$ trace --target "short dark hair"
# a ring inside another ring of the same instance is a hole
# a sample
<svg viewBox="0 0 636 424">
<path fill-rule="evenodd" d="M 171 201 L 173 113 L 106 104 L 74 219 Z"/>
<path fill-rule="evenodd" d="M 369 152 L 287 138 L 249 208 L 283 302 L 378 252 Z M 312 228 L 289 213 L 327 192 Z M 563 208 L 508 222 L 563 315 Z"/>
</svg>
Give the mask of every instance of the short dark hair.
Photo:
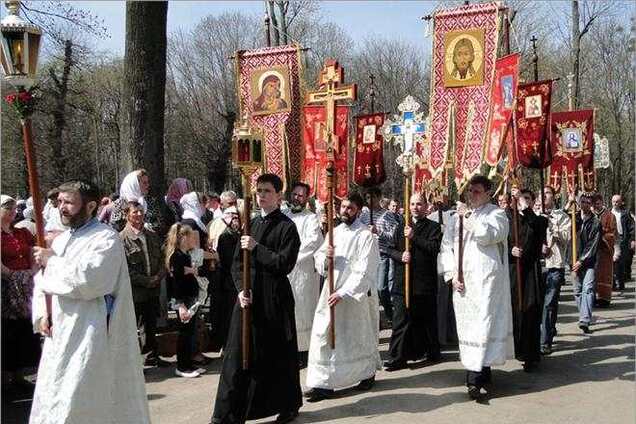
<svg viewBox="0 0 636 424">
<path fill-rule="evenodd" d="M 596 202 L 597 201 L 599 200 L 603 201 L 603 197 L 601 193 L 599 192 L 595 192 L 597 193 L 593 193 L 592 197 L 592 201 Z"/>
<path fill-rule="evenodd" d="M 277 193 L 281 192 L 283 188 L 283 183 L 281 179 L 275 174 L 269 173 L 265 173 L 258 177 L 256 182 L 257 184 L 270 183 L 274 188 Z"/>
<path fill-rule="evenodd" d="M 486 192 L 490 191 L 492 188 L 492 182 L 486 177 L 482 175 L 478 174 L 472 177 L 469 181 L 469 185 L 482 185 L 482 186 Z"/>
<path fill-rule="evenodd" d="M 213 199 L 220 200 L 220 196 L 215 192 L 212 192 L 207 194 L 207 199 Z"/>
<path fill-rule="evenodd" d="M 361 195 L 357 192 L 352 192 L 347 196 L 346 200 L 347 200 L 352 203 L 356 204 L 356 206 L 361 210 L 364 205 L 364 200 Z"/>
<path fill-rule="evenodd" d="M 555 190 L 552 186 L 548 185 L 546 185 L 545 187 L 544 185 L 544 190 L 548 189 L 548 191 L 549 189 L 554 197 L 556 194 Z"/>
<path fill-rule="evenodd" d="M 291 188 L 292 191 L 296 189 L 294 188 L 300 187 L 304 188 L 307 196 L 309 196 L 310 192 L 311 192 L 311 188 L 309 184 L 303 182 L 297 181 L 298 182 L 294 182 Z"/>
<path fill-rule="evenodd" d="M 131 201 L 127 201 L 123 209 L 124 216 L 128 215 L 131 209 L 142 209 L 143 211 L 143 206 L 138 201 L 134 200 L 129 200 Z"/>
<path fill-rule="evenodd" d="M 528 189 L 524 189 L 520 190 L 520 192 L 522 195 L 525 194 L 529 194 L 532 200 L 534 201 L 536 197 L 535 196 L 534 192 Z"/>
<path fill-rule="evenodd" d="M 64 183 L 58 187 L 59 193 L 76 193 L 80 195 L 83 205 L 85 205 L 92 201 L 96 202 L 96 206 L 92 213 L 93 217 L 97 215 L 97 205 L 99 204 L 101 196 L 98 187 L 90 182 L 82 180 L 76 180 Z"/>
</svg>

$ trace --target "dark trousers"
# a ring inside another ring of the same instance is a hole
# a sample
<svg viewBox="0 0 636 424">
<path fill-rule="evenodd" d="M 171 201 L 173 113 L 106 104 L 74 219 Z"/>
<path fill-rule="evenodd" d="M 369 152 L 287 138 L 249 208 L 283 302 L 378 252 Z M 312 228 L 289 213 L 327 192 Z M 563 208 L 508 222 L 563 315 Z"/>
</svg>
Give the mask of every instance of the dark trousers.
<svg viewBox="0 0 636 424">
<path fill-rule="evenodd" d="M 400 294 L 393 294 L 393 319 L 392 332 L 389 350 L 389 356 L 392 361 L 418 360 L 426 354 L 429 359 L 437 359 L 440 355 L 440 347 L 438 334 L 437 311 L 437 297 L 436 293 L 425 295 L 412 295 L 410 301 L 410 307 L 407 311 L 404 295 Z"/>
<path fill-rule="evenodd" d="M 491 381 L 491 367 L 483 367 L 481 371 L 474 371 L 468 370 L 466 378 L 466 386 L 475 386 L 479 388 L 483 387 L 487 383 Z"/>
<path fill-rule="evenodd" d="M 149 353 L 149 357 L 158 357 L 156 333 L 157 323 L 157 318 L 159 314 L 159 300 L 155 298 L 144 302 L 135 302 L 134 304 L 137 326 L 138 330 L 144 327 L 145 341 L 141 347 L 142 354 Z"/>
<path fill-rule="evenodd" d="M 194 351 L 197 317 L 195 313 L 189 322 L 185 323 L 179 321 L 177 347 L 177 368 L 182 371 L 190 370 L 193 368 L 192 359 Z"/>
<path fill-rule="evenodd" d="M 565 280 L 565 271 L 561 268 L 551 268 L 546 271 L 545 278 L 546 294 L 545 294 L 542 317 L 541 328 L 541 346 L 551 346 L 556 332 L 556 325 L 558 314 L 559 301 L 561 288 Z"/>
</svg>

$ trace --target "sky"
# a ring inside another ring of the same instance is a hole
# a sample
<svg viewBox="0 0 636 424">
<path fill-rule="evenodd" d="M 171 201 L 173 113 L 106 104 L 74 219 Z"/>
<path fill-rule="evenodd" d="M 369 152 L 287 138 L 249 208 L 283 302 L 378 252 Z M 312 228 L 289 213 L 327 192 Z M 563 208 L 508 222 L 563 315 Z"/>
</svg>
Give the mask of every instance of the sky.
<svg viewBox="0 0 636 424">
<path fill-rule="evenodd" d="M 430 39 L 424 39 L 426 24 L 419 17 L 429 14 L 437 3 L 436 1 L 406 1 L 321 1 L 321 9 L 326 20 L 333 22 L 344 28 L 354 41 L 362 40 L 366 35 L 381 34 L 397 38 L 430 44 Z M 264 1 L 194 1 L 174 0 L 169 2 L 168 13 L 168 33 L 180 28 L 185 29 L 193 28 L 206 15 L 217 15 L 223 12 L 239 10 L 248 13 L 264 16 Z M 110 34 L 110 38 L 93 40 L 96 49 L 123 55 L 125 42 L 125 1 L 74 1 L 77 7 L 90 11 L 99 16 Z"/>
</svg>

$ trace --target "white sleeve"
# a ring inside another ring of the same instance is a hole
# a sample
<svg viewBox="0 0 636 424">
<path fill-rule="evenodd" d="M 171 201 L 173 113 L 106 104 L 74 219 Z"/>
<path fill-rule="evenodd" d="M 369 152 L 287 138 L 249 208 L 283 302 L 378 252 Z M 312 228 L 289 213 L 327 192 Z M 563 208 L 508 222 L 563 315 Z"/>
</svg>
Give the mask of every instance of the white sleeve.
<svg viewBox="0 0 636 424">
<path fill-rule="evenodd" d="M 359 243 L 357 251 L 357 255 L 350 264 L 352 270 L 344 284 L 336 292 L 343 297 L 347 296 L 359 301 L 368 295 L 367 293 L 370 288 L 368 283 L 369 279 L 375 281 L 379 262 L 379 252 L 377 240 L 369 231 L 368 234 L 364 234 L 357 242 Z"/>
<path fill-rule="evenodd" d="M 448 217 L 442 240 L 440 252 L 441 258 L 440 262 L 441 266 L 440 274 L 443 274 L 445 281 L 451 280 L 456 273 L 457 269 L 457 262 L 455 257 L 454 246 L 455 233 L 456 229 L 457 215 L 453 215 Z"/>
<path fill-rule="evenodd" d="M 96 238 L 89 251 L 79 252 L 82 256 L 80 260 L 71 263 L 65 257 L 53 256 L 49 259 L 42 277 L 37 280 L 37 284 L 42 292 L 76 299 L 91 300 L 112 293 L 116 284 L 118 275 L 122 266 L 127 266 L 122 243 L 116 232 L 106 234 L 97 234 L 92 237 Z"/>
<path fill-rule="evenodd" d="M 485 246 L 496 244 L 508 239 L 509 224 L 507 216 L 503 210 L 494 210 L 483 219 L 473 221 L 471 226 L 474 240 L 480 245 Z"/>
<path fill-rule="evenodd" d="M 297 263 L 301 263 L 305 261 L 313 258 L 314 254 L 321 245 L 323 240 L 320 224 L 316 215 L 308 216 L 304 231 L 301 235 L 301 245 L 297 259 Z"/>
</svg>

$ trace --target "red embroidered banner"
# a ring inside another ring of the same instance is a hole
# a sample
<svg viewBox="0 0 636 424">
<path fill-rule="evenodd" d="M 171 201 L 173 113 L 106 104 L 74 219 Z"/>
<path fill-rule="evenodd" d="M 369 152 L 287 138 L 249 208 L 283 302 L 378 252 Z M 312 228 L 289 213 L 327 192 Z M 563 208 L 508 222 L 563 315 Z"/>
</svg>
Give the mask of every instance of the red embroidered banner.
<svg viewBox="0 0 636 424">
<path fill-rule="evenodd" d="M 383 144 L 382 127 L 384 124 L 384 113 L 374 113 L 376 114 L 361 115 L 356 117 L 356 140 L 354 162 L 354 182 L 361 187 L 371 187 L 381 184 L 385 181 L 386 177 L 383 160 Z"/>
<path fill-rule="evenodd" d="M 435 13 L 434 18 L 433 54 L 431 93 L 430 170 L 434 177 L 439 175 L 443 172 L 448 152 L 448 142 L 450 137 L 451 123 L 454 120 L 455 152 L 450 152 L 454 157 L 454 177 L 458 186 L 479 171 L 487 128 L 490 109 L 490 98 L 495 66 L 498 36 L 498 3 L 473 4 Z"/>
<path fill-rule="evenodd" d="M 486 145 L 484 155 L 485 162 L 491 166 L 497 166 L 503 149 L 505 139 L 509 130 L 513 111 L 518 82 L 519 54 L 515 53 L 498 59 L 496 63 L 495 74 L 491 97 L 492 105 L 490 120 L 486 141 Z"/>
<path fill-rule="evenodd" d="M 517 100 L 515 112 L 516 146 L 516 157 L 520 164 L 526 167 L 541 169 L 546 168 L 552 161 L 551 149 L 549 139 L 552 80 L 547 80 L 519 85 L 517 95 Z"/>
<path fill-rule="evenodd" d="M 572 191 L 577 187 L 589 192 L 595 190 L 594 155 L 594 110 L 582 110 L 552 113 L 551 120 L 551 141 L 554 158 L 550 170 L 550 184 L 556 191 L 560 190 L 562 178 L 566 178 L 566 184 L 568 191 Z"/>
<path fill-rule="evenodd" d="M 303 141 L 304 149 L 302 173 L 302 180 L 308 183 L 312 188 L 317 199 L 323 203 L 327 201 L 326 172 L 327 165 L 326 146 L 326 114 L 324 106 L 303 106 Z M 336 109 L 336 119 L 335 130 L 338 141 L 338 147 L 335 153 L 335 186 L 334 195 L 339 198 L 344 198 L 348 193 L 348 119 L 349 107 L 338 105 Z"/>
<path fill-rule="evenodd" d="M 250 118 L 250 124 L 261 128 L 264 135 L 265 149 L 264 171 L 274 173 L 280 176 L 286 184 L 288 178 L 298 180 L 300 176 L 301 152 L 301 126 L 300 122 L 302 101 L 300 91 L 300 80 L 299 71 L 300 67 L 299 46 L 290 46 L 271 47 L 236 52 L 236 69 L 238 94 L 240 109 L 239 117 L 247 113 Z"/>
</svg>

